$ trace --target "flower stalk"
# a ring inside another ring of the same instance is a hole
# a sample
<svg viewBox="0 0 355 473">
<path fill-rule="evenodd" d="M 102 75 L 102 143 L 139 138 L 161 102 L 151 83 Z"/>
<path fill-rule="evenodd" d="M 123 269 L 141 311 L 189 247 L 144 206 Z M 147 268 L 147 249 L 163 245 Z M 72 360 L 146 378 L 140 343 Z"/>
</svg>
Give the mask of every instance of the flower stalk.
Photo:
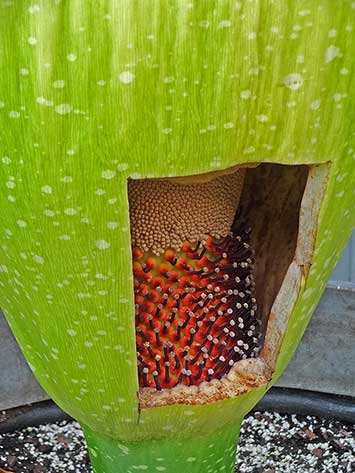
<svg viewBox="0 0 355 473">
<path fill-rule="evenodd" d="M 93 467 L 95 472 L 118 473 L 133 473 L 137 470 L 178 473 L 185 470 L 191 473 L 199 473 L 203 467 L 206 472 L 213 473 L 217 471 L 226 472 L 232 472 L 235 464 L 235 446 L 239 435 L 241 418 L 238 423 L 208 434 L 201 434 L 190 437 L 177 434 L 174 438 L 162 439 L 151 439 L 137 443 L 129 443 L 101 436 L 84 427 L 85 434 Z"/>
</svg>

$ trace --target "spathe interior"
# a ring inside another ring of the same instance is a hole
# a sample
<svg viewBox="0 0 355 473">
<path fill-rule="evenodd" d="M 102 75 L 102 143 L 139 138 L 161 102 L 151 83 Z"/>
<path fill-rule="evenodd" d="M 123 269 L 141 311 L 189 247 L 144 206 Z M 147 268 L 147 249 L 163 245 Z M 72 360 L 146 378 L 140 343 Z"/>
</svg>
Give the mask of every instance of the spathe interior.
<svg viewBox="0 0 355 473">
<path fill-rule="evenodd" d="M 330 167 L 329 163 L 318 165 L 286 165 L 266 163 L 256 163 L 251 165 L 237 166 L 225 172 L 237 172 L 241 167 L 246 168 L 243 188 L 232 228 L 236 233 L 241 225 L 248 225 L 251 229 L 251 244 L 255 252 L 255 266 L 254 271 L 255 291 L 258 307 L 258 315 L 262 328 L 262 337 L 260 351 L 258 357 L 236 363 L 225 378 L 196 386 L 177 385 L 175 388 L 158 391 L 152 388 L 140 388 L 140 403 L 142 408 L 160 406 L 177 403 L 188 404 L 202 404 L 240 395 L 269 381 L 275 368 L 277 358 L 288 321 L 301 289 L 301 278 L 307 275 L 311 262 L 317 230 L 319 212 L 327 184 Z M 216 177 L 221 174 L 217 173 L 174 179 L 180 183 L 203 182 Z"/>
</svg>

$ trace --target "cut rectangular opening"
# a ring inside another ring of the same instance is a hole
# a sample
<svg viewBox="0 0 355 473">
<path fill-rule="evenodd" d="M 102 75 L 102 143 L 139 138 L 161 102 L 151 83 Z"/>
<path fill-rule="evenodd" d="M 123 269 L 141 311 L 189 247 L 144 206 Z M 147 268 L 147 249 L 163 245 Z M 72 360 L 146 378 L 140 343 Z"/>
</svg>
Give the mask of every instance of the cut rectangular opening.
<svg viewBox="0 0 355 473">
<path fill-rule="evenodd" d="M 130 208 L 135 300 L 135 315 L 138 371 L 141 407 L 151 407 L 175 403 L 198 404 L 236 396 L 268 382 L 274 368 L 288 320 L 301 289 L 301 278 L 306 276 L 311 263 L 317 228 L 319 211 L 328 180 L 329 163 L 315 166 L 259 163 L 235 167 L 226 171 L 196 176 L 160 179 L 128 180 Z"/>
</svg>

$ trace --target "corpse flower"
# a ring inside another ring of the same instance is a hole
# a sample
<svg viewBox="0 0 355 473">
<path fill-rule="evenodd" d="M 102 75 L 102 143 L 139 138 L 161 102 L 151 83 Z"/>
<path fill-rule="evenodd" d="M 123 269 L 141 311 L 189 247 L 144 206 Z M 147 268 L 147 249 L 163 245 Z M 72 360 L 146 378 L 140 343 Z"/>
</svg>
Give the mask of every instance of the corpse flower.
<svg viewBox="0 0 355 473">
<path fill-rule="evenodd" d="M 0 169 L 1 199 L 0 222 L 0 304 L 36 377 L 55 402 L 83 425 L 95 473 L 176 472 L 233 472 L 235 447 L 242 419 L 283 372 L 299 342 L 335 264 L 354 226 L 355 138 L 354 134 L 355 84 L 354 76 L 355 26 L 355 2 L 345 1 L 335 8 L 334 2 L 217 1 L 153 0 L 149 2 L 126 0 L 91 2 L 79 0 L 0 1 Z"/>
</svg>

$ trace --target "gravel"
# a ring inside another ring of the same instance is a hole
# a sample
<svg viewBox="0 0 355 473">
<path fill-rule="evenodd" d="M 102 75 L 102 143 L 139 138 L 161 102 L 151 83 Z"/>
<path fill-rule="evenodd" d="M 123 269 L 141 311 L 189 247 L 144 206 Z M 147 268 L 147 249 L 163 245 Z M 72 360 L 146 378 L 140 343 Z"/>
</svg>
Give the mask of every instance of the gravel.
<svg viewBox="0 0 355 473">
<path fill-rule="evenodd" d="M 282 415 L 275 413 L 263 413 L 257 412 L 245 419 L 242 428 L 237 463 L 239 473 L 355 473 L 355 425 L 345 424 L 335 421 L 326 420 L 310 416 Z"/>
<path fill-rule="evenodd" d="M 256 412 L 245 419 L 241 432 L 236 469 L 240 473 L 355 473 L 355 426 L 309 416 L 283 415 L 265 412 Z M 37 427 L 30 427 L 14 433 L 0 435 L 0 473 L 2 469 L 18 473 L 92 473 L 82 432 L 78 423 L 65 421 L 55 424 L 48 424 Z"/>
</svg>

